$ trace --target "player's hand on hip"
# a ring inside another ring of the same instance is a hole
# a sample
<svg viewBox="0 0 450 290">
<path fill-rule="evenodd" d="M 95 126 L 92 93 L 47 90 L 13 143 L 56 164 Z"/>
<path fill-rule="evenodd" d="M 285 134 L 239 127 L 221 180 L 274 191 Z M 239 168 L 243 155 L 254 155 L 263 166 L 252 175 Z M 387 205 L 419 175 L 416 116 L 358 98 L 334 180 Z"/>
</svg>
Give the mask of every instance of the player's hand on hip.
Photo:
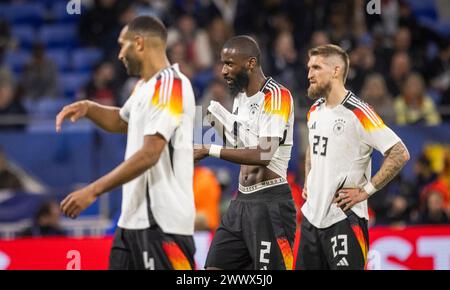
<svg viewBox="0 0 450 290">
<path fill-rule="evenodd" d="M 61 202 L 60 207 L 63 214 L 70 218 L 74 219 L 85 209 L 89 206 L 96 200 L 96 196 L 93 192 L 89 190 L 89 186 L 84 188 L 76 191 L 70 194 Z"/>
<path fill-rule="evenodd" d="M 86 115 L 88 111 L 90 103 L 90 101 L 84 100 L 83 101 L 79 101 L 66 106 L 60 111 L 56 117 L 56 132 L 60 132 L 61 130 L 61 126 L 64 120 L 70 118 L 71 122 L 75 122 Z"/>
<path fill-rule="evenodd" d="M 335 195 L 333 202 L 337 204 L 337 206 L 341 208 L 344 212 L 350 209 L 356 204 L 367 199 L 369 196 L 363 189 L 357 188 L 345 188 L 338 190 Z"/>
<path fill-rule="evenodd" d="M 306 185 L 305 185 L 302 191 L 302 197 L 305 201 L 307 199 L 308 193 L 307 195 L 307 190 Z"/>
</svg>

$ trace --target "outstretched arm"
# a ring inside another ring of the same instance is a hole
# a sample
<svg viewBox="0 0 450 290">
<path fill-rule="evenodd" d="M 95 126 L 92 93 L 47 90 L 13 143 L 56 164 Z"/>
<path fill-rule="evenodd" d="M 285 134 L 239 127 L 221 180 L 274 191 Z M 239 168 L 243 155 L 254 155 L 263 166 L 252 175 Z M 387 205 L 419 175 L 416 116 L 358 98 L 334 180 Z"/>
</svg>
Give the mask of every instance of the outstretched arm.
<svg viewBox="0 0 450 290">
<path fill-rule="evenodd" d="M 380 190 L 396 176 L 410 158 L 408 150 L 402 142 L 398 142 L 387 151 L 383 162 L 379 170 L 372 179 L 371 182 L 376 190 Z M 338 191 L 338 195 L 335 199 L 334 202 L 345 211 L 351 208 L 353 205 L 366 199 L 370 196 L 363 188 L 359 189 L 345 189 L 345 188 Z"/>
<path fill-rule="evenodd" d="M 89 119 L 101 128 L 109 132 L 116 133 L 126 133 L 128 125 L 120 116 L 119 112 L 121 108 L 109 106 L 104 106 L 88 100 L 82 100 L 84 101 L 79 101 L 64 107 L 60 113 L 56 116 L 56 131 L 60 133 L 62 124 L 65 119 L 69 119 L 73 122 L 75 122 L 79 119 L 85 117 Z"/>
<path fill-rule="evenodd" d="M 279 145 L 280 139 L 278 138 L 264 137 L 259 139 L 259 145 L 255 148 L 231 149 L 224 148 L 220 150 L 220 159 L 226 160 L 237 164 L 246 165 L 267 166 L 272 158 Z M 196 162 L 208 156 L 209 154 L 210 146 L 208 145 L 202 148 L 194 150 L 194 158 Z"/>
<path fill-rule="evenodd" d="M 78 216 L 82 210 L 86 208 L 95 201 L 97 197 L 104 193 L 109 191 L 116 187 L 126 183 L 137 177 L 154 165 L 158 161 L 162 151 L 167 142 L 161 135 L 157 134 L 144 137 L 144 143 L 143 147 L 113 170 L 96 181 L 87 186 L 68 195 L 61 203 L 61 209 L 64 214 L 70 218 L 74 218 Z"/>
</svg>

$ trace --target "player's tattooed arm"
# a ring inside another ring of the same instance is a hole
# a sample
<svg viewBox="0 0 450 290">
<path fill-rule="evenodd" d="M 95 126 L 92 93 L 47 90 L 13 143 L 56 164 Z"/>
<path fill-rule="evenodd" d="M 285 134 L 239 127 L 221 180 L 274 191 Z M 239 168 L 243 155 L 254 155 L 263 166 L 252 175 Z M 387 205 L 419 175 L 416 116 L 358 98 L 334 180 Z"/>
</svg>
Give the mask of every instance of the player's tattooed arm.
<svg viewBox="0 0 450 290">
<path fill-rule="evenodd" d="M 409 159 L 410 157 L 407 149 L 402 142 L 397 142 L 392 148 L 387 151 L 382 165 L 380 169 L 371 180 L 372 185 L 378 190 L 382 188 L 394 178 L 400 171 Z M 350 209 L 357 203 L 367 199 L 369 196 L 367 192 L 362 188 L 344 188 L 339 190 L 334 200 L 338 207 L 342 208 L 344 212 Z"/>
<path fill-rule="evenodd" d="M 397 142 L 392 148 L 388 150 L 386 154 L 383 162 L 379 171 L 374 176 L 371 181 L 374 187 L 378 190 L 382 188 L 394 178 L 400 171 L 410 158 L 409 152 L 405 146 L 402 142 Z"/>
</svg>

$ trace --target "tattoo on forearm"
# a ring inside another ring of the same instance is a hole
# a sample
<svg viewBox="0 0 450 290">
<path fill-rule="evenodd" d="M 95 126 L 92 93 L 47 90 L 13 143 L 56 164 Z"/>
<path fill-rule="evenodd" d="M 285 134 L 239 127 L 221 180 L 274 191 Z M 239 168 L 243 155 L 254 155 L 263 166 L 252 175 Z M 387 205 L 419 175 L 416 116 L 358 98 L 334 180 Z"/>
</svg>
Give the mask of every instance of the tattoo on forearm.
<svg viewBox="0 0 450 290">
<path fill-rule="evenodd" d="M 388 152 L 380 169 L 372 179 L 372 183 L 377 190 L 381 189 L 395 177 L 400 171 L 409 159 L 409 154 L 406 148 L 403 143 L 399 142 L 391 148 Z"/>
</svg>

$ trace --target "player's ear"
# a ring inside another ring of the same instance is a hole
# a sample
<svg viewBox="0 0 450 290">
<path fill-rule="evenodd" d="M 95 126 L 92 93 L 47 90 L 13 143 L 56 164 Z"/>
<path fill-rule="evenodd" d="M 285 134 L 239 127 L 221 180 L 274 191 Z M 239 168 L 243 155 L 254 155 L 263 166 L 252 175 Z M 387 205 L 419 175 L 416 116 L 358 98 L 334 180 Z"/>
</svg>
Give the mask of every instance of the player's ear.
<svg viewBox="0 0 450 290">
<path fill-rule="evenodd" d="M 144 48 L 144 38 L 138 35 L 137 34 L 134 38 L 134 40 L 137 52 L 138 51 L 142 51 Z"/>
<path fill-rule="evenodd" d="M 337 77 L 338 79 L 341 72 L 341 67 L 339 66 L 335 66 L 334 69 L 333 78 L 337 79 Z"/>
<path fill-rule="evenodd" d="M 247 68 L 251 70 L 255 68 L 257 65 L 257 61 L 255 57 L 251 57 L 247 63 Z"/>
</svg>

